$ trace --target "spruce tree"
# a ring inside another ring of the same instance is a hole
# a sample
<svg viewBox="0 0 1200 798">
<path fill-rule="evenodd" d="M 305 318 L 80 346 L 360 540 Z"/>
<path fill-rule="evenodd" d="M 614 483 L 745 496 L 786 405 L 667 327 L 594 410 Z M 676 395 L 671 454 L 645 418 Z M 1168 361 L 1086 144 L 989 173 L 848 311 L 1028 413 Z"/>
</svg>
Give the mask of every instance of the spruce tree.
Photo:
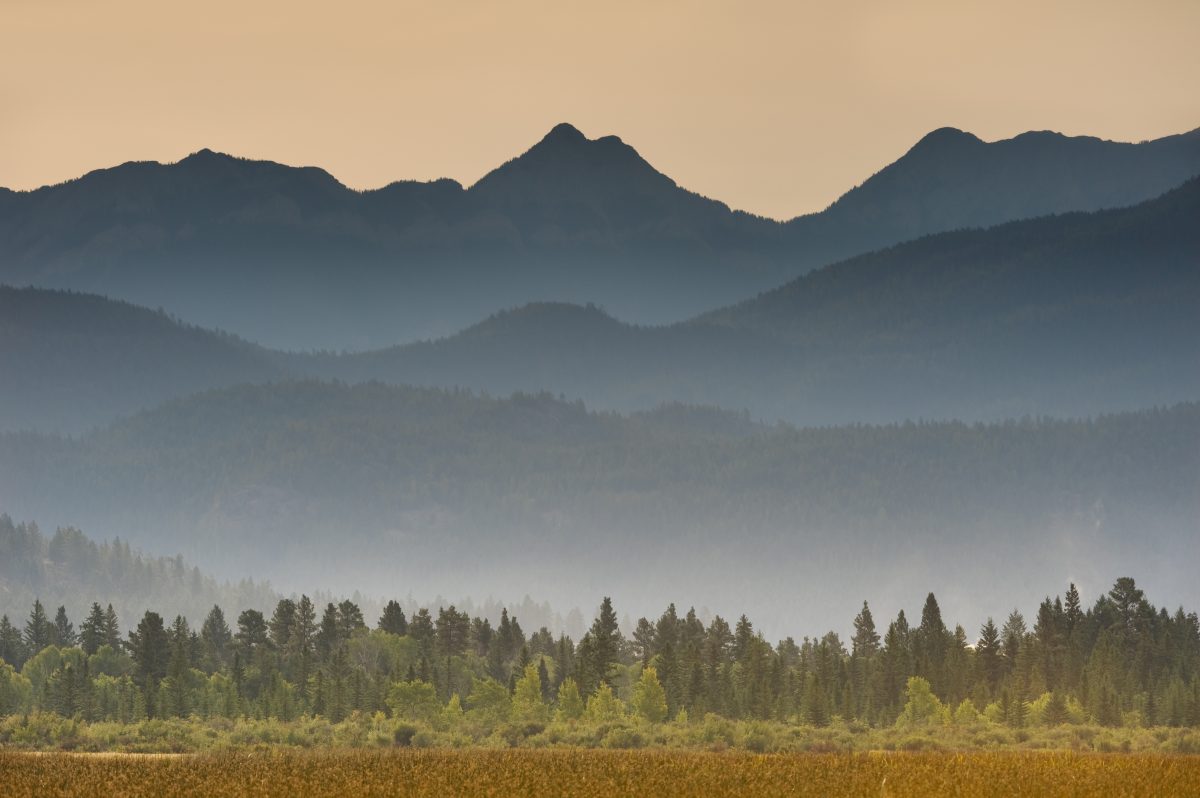
<svg viewBox="0 0 1200 798">
<path fill-rule="evenodd" d="M 123 644 L 121 631 L 118 617 L 111 603 L 109 603 L 105 610 L 104 623 L 104 644 L 113 648 L 113 650 L 120 650 Z"/>
<path fill-rule="evenodd" d="M 25 647 L 29 657 L 33 657 L 53 642 L 53 628 L 40 601 L 36 599 L 24 630 L 24 639 Z"/>
<path fill-rule="evenodd" d="M 408 630 L 408 623 L 402 608 L 396 600 L 390 600 L 385 607 L 378 623 L 379 630 L 400 636 L 406 635 Z"/>
<path fill-rule="evenodd" d="M 211 672 L 223 669 L 228 664 L 232 642 L 232 634 L 226 622 L 223 611 L 218 605 L 214 605 L 206 617 L 201 628 L 201 638 L 205 668 Z"/>
<path fill-rule="evenodd" d="M 0 660 L 10 665 L 16 670 L 20 670 L 26 659 L 25 648 L 21 633 L 18 629 L 11 624 L 6 614 L 0 618 Z"/>
<path fill-rule="evenodd" d="M 618 662 L 621 639 L 616 615 L 610 597 L 604 597 L 598 614 L 589 631 L 591 639 L 591 669 L 596 679 L 601 683 L 607 684 L 612 677 L 614 669 Z"/>
<path fill-rule="evenodd" d="M 74 628 L 67 615 L 65 606 L 60 606 L 57 611 L 54 621 L 52 633 L 54 644 L 61 648 L 67 648 L 74 647 L 78 641 L 78 637 Z"/>
<path fill-rule="evenodd" d="M 105 617 L 104 612 L 99 603 L 94 602 L 86 619 L 81 623 L 80 632 L 80 643 L 84 652 L 90 656 L 96 652 L 105 642 Z"/>
</svg>

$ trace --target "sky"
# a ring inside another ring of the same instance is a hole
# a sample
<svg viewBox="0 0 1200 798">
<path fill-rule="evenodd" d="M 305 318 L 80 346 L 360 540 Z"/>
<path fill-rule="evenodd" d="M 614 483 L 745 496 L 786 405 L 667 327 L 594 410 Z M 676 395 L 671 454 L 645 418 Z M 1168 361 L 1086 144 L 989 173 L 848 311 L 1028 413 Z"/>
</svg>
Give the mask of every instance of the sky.
<svg viewBox="0 0 1200 798">
<path fill-rule="evenodd" d="M 898 157 L 930 129 L 953 125 L 991 141 L 1035 129 L 1134 141 L 1200 128 L 1200 3 L 1195 0 L 975 2 L 971 0 L 810 2 L 615 0 L 597 3 L 553 1 L 211 0 L 201 3 L 136 0 L 0 0 L 0 185 L 25 190 L 130 160 L 173 161 L 204 147 L 248 157 L 322 167 L 352 188 L 374 188 L 399 179 L 451 177 L 469 185 L 495 166 L 529 148 L 557 122 L 569 121 L 590 137 L 617 134 L 679 184 L 742 209 L 781 219 L 817 210 Z"/>
</svg>

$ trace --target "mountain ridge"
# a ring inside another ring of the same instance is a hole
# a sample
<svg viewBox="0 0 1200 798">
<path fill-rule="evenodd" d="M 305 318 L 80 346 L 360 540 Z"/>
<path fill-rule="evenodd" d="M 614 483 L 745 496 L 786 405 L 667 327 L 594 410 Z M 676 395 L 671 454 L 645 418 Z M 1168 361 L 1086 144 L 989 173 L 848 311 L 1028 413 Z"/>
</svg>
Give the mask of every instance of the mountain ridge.
<svg viewBox="0 0 1200 798">
<path fill-rule="evenodd" d="M 819 266 L 926 234 L 1058 212 L 1127 205 L 1150 198 L 1200 173 L 1200 135 L 1185 134 L 1136 145 L 1082 138 L 1023 136 L 991 143 L 949 128 L 931 132 L 899 158 L 819 212 L 781 222 L 749 214 L 683 188 L 615 135 L 591 139 L 570 125 L 559 125 L 526 151 L 465 187 L 454 180 L 396 181 L 368 191 L 352 190 L 318 167 L 293 167 L 202 150 L 172 164 L 133 161 L 33 191 L 0 193 L 0 283 L 99 293 L 150 307 L 164 307 L 203 326 L 225 329 L 274 348 L 367 350 L 401 341 L 444 336 L 497 310 L 533 301 L 597 302 L 636 324 L 668 324 L 755 295 Z"/>
<path fill-rule="evenodd" d="M 985 420 L 1044 414 L 1074 416 L 1176 402 L 1200 396 L 1200 213 L 1200 178 L 1157 199 L 1126 209 L 1060 215 L 933 235 L 826 266 L 749 299 L 670 325 L 637 325 L 621 320 L 600 305 L 540 301 L 489 314 L 449 336 L 359 353 L 283 353 L 191 327 L 154 335 L 155 344 L 140 352 L 134 332 L 105 332 L 106 316 L 88 308 L 97 298 L 0 288 L 0 305 L 15 309 L 0 316 L 0 366 L 25 378 L 0 393 L 2 428 L 80 429 L 202 388 L 301 377 L 471 388 L 499 395 L 540 390 L 581 398 L 602 409 L 647 410 L 663 402 L 715 405 L 803 425 L 926 418 Z M 178 352 L 201 353 L 190 375 L 179 375 L 188 359 Z M 79 395 L 94 395 L 95 401 L 81 405 Z M 69 319 L 55 332 L 55 318 Z M 119 316 L 120 304 L 104 311 Z"/>
</svg>

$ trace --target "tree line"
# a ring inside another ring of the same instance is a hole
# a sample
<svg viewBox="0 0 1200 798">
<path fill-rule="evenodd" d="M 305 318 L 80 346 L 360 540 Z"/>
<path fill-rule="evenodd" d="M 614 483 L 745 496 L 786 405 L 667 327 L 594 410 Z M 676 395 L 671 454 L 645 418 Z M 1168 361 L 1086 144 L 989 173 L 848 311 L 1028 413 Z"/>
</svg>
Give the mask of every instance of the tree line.
<svg viewBox="0 0 1200 798">
<path fill-rule="evenodd" d="M 1153 607 L 1131 578 L 1122 578 L 1087 608 L 1073 584 L 1063 596 L 1044 599 L 1031 623 L 1015 610 L 997 623 L 990 617 L 973 639 L 961 626 L 948 629 L 935 596 L 929 593 L 916 625 L 902 611 L 882 630 L 864 601 L 847 644 L 835 633 L 769 643 L 748 618 L 700 620 L 693 609 L 681 615 L 672 604 L 656 619 L 641 618 L 628 636 L 620 630 L 611 600 L 605 598 L 590 628 L 576 641 L 541 628 L 529 635 L 505 609 L 497 624 L 449 606 L 407 614 L 392 600 L 371 628 L 354 601 L 330 602 L 321 610 L 306 596 L 280 599 L 271 615 L 248 608 L 231 621 L 215 605 L 196 629 L 182 614 L 170 622 L 150 609 L 124 637 L 113 607 L 95 603 L 77 629 L 62 606 L 52 616 L 37 600 L 22 627 L 0 617 L 0 713 L 50 712 L 86 720 L 130 722 L 160 717 L 297 718 L 316 715 L 337 722 L 355 713 L 379 713 L 426 724 L 462 712 L 493 722 L 605 721 L 635 715 L 651 722 L 707 716 L 825 726 L 837 719 L 871 725 L 990 722 L 1015 727 L 1083 722 L 1109 726 L 1200 726 L 1200 625 L 1196 614 Z"/>
</svg>

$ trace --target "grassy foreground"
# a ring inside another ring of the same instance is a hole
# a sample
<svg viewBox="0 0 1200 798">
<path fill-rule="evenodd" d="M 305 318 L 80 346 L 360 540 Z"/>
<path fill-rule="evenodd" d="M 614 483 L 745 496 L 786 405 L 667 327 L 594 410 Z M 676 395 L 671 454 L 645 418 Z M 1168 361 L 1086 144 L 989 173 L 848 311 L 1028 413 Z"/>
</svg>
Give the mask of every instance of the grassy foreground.
<svg viewBox="0 0 1200 798">
<path fill-rule="evenodd" d="M 378 751 L 234 753 L 175 756 L 45 754 L 0 752 L 0 779 L 6 796 L 67 796 L 84 795 L 161 796 L 183 795 L 230 796 L 369 795 L 490 797 L 519 796 L 605 797 L 610 796 L 886 796 L 893 798 L 939 795 L 994 796 L 1190 796 L 1200 794 L 1200 757 L 1152 754 L 1110 755 L 1066 753 L 926 753 L 776 754 L 571 750 Z"/>
</svg>

